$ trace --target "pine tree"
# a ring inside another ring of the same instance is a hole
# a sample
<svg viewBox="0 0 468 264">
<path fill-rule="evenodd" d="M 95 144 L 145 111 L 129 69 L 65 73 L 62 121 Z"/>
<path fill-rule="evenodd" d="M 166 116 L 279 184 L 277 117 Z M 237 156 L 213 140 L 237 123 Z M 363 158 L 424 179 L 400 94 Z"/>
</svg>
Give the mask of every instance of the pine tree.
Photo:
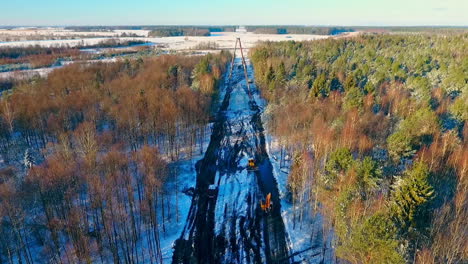
<svg viewBox="0 0 468 264">
<path fill-rule="evenodd" d="M 435 195 L 433 188 L 429 182 L 429 171 L 427 166 L 422 162 L 418 162 L 412 168 L 407 171 L 405 176 L 398 179 L 394 186 L 394 191 L 392 196 L 391 205 L 393 216 L 399 226 L 401 231 L 405 232 L 410 228 L 418 228 L 425 219 L 420 215 L 424 212 L 423 208 Z"/>
<path fill-rule="evenodd" d="M 320 96 L 327 97 L 330 92 L 330 87 L 331 86 L 327 85 L 327 78 L 325 74 L 323 73 L 319 75 L 318 75 L 314 82 L 313 83 L 309 96 L 317 97 Z"/>
<path fill-rule="evenodd" d="M 395 233 L 396 229 L 394 225 L 384 213 L 378 213 L 356 223 L 351 232 L 350 233 L 337 248 L 337 255 L 342 258 L 351 261 L 351 263 L 393 263 L 406 263 L 398 251 L 398 242 L 395 237 Z"/>
<path fill-rule="evenodd" d="M 283 84 L 287 79 L 287 73 L 286 71 L 284 62 L 281 62 L 276 72 L 276 80 L 279 84 Z"/>
<path fill-rule="evenodd" d="M 325 185 L 329 185 L 334 183 L 340 175 L 350 168 L 354 162 L 352 154 L 348 148 L 339 148 L 331 154 L 330 158 L 326 164 L 325 169 L 327 173 L 324 176 Z"/>
<path fill-rule="evenodd" d="M 358 109 L 362 108 L 364 95 L 362 91 L 359 88 L 355 87 L 350 87 L 352 88 L 348 88 L 345 96 L 344 103 L 344 107 L 347 109 L 358 108 Z"/>
<path fill-rule="evenodd" d="M 378 187 L 378 183 L 382 174 L 382 172 L 379 168 L 377 164 L 372 158 L 367 156 L 360 162 L 356 164 L 357 169 L 356 170 L 358 178 L 358 186 L 360 190 L 361 195 L 364 200 L 367 196 L 367 193 L 372 190 Z"/>
<path fill-rule="evenodd" d="M 274 89 L 275 72 L 271 65 L 270 66 L 267 73 L 266 77 L 266 81 L 268 86 L 270 90 L 270 91 Z"/>
<path fill-rule="evenodd" d="M 409 157 L 415 153 L 415 151 L 414 151 L 411 143 L 411 139 L 410 135 L 400 131 L 397 131 L 387 138 L 388 150 L 388 151 L 390 155 L 393 159 L 394 161 L 398 161 L 402 158 Z"/>
</svg>

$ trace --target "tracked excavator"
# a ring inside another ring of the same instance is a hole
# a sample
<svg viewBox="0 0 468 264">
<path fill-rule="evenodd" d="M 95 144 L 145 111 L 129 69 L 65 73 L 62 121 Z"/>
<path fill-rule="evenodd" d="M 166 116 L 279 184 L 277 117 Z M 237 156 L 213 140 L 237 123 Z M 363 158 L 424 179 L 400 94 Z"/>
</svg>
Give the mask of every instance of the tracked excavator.
<svg viewBox="0 0 468 264">
<path fill-rule="evenodd" d="M 258 170 L 258 166 L 256 164 L 254 159 L 252 158 L 251 157 L 248 161 L 247 168 L 248 171 L 256 171 Z"/>
<path fill-rule="evenodd" d="M 268 213 L 270 212 L 272 208 L 272 204 L 273 204 L 271 200 L 271 193 L 268 193 L 265 200 L 264 200 L 260 202 L 260 206 L 263 212 Z"/>
</svg>

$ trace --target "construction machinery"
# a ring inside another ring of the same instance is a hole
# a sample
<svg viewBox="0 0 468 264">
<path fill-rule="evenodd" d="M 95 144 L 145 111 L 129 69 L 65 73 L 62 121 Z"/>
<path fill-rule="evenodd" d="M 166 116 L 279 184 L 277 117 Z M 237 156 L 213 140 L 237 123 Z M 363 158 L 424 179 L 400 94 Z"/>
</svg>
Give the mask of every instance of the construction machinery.
<svg viewBox="0 0 468 264">
<path fill-rule="evenodd" d="M 260 206 L 263 212 L 268 213 L 272 208 L 272 204 L 273 204 L 271 200 L 271 193 L 268 193 L 265 200 L 260 202 Z"/>
<path fill-rule="evenodd" d="M 258 170 L 258 166 L 256 164 L 254 159 L 252 158 L 251 157 L 248 161 L 247 168 L 248 171 L 254 171 Z"/>
</svg>

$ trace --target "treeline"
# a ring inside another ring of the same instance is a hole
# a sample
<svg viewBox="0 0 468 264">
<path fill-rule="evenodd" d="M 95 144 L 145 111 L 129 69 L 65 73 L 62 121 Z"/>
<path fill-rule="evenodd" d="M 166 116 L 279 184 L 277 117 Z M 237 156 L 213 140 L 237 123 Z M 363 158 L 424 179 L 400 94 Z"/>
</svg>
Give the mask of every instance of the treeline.
<svg viewBox="0 0 468 264">
<path fill-rule="evenodd" d="M 455 34 L 466 33 L 468 29 L 467 27 L 423 27 L 425 26 L 417 27 L 367 27 L 363 26 L 347 27 L 343 27 L 335 26 L 337 27 L 317 26 L 247 26 L 247 31 L 259 34 L 305 34 L 328 35 L 337 35 L 342 33 L 359 31 L 381 33 L 389 32 L 398 33 L 426 33 L 449 34 Z"/>
<path fill-rule="evenodd" d="M 205 42 L 201 42 L 194 46 L 192 49 L 197 50 L 214 50 L 219 49 L 219 44 L 217 42 L 213 41 L 209 41 Z"/>
<path fill-rule="evenodd" d="M 93 31 L 101 31 L 106 32 L 116 30 L 148 30 L 152 31 L 165 30 L 173 31 L 182 30 L 207 30 L 211 32 L 230 32 L 235 31 L 236 26 L 229 25 L 221 26 L 206 26 L 186 25 L 180 26 L 182 25 L 178 25 L 156 26 L 158 25 L 151 26 L 145 25 L 147 26 L 77 26 L 65 27 L 68 29 L 80 32 Z"/>
<path fill-rule="evenodd" d="M 250 26 L 246 27 L 249 32 L 253 32 L 257 34 L 305 34 L 328 35 L 335 35 L 346 32 L 353 32 L 356 30 L 352 28 L 342 27 L 322 27 L 300 26 Z"/>
<path fill-rule="evenodd" d="M 50 66 L 52 64 L 59 58 L 79 56 L 80 52 L 78 48 L 62 47 L 56 47 L 46 48 L 35 45 L 37 46 L 19 47 L 10 47 L 0 48 L 0 65 L 9 64 L 26 63 L 30 63 L 32 67 Z"/>
<path fill-rule="evenodd" d="M 439 33 L 446 34 L 451 33 L 460 34 L 468 31 L 468 27 L 432 26 L 406 26 L 396 27 L 384 26 L 380 27 L 358 26 L 347 27 L 341 26 L 310 26 L 288 25 L 271 25 L 267 26 L 257 25 L 250 25 L 246 27 L 248 31 L 260 34 L 307 34 L 330 35 L 335 35 L 346 32 L 364 31 L 365 32 L 414 32 Z M 75 27 L 67 27 L 66 29 L 85 32 L 88 31 L 103 31 L 103 32 L 115 30 L 149 30 L 154 31 L 153 36 L 191 36 L 183 32 L 191 32 L 192 36 L 203 36 L 199 35 L 206 31 L 213 32 L 234 32 L 237 26 L 230 25 L 220 26 L 196 26 L 187 25 L 183 26 L 97 26 Z"/>
<path fill-rule="evenodd" d="M 468 52 L 468 34 L 452 35 L 366 35 L 348 39 L 301 42 L 264 43 L 253 50 L 252 55 L 257 82 L 268 101 L 269 130 L 279 139 L 284 149 L 293 156 L 292 166 L 287 183 L 294 202 L 301 212 L 305 206 L 323 214 L 334 231 L 337 257 L 353 263 L 466 263 L 468 259 L 468 223 Z"/>
<path fill-rule="evenodd" d="M 69 47 L 63 47 L 57 48 L 53 47 L 49 48 L 45 48 L 38 45 L 34 46 L 22 47 L 8 47 L 0 48 L 0 59 L 16 59 L 22 57 L 33 55 L 40 55 L 47 54 L 45 55 L 54 54 L 59 54 L 68 51 Z"/>
<path fill-rule="evenodd" d="M 183 29 L 172 28 L 174 29 L 162 29 L 152 30 L 149 34 L 150 37 L 165 37 L 184 36 L 210 36 L 210 31 L 207 29 L 186 28 Z"/>
<path fill-rule="evenodd" d="M 456 34 L 465 33 L 468 31 L 468 27 L 460 26 L 417 26 L 395 27 L 366 27 L 362 26 L 364 27 L 357 27 L 355 28 L 364 31 L 376 31 L 401 32 L 417 32 L 430 33 L 447 34 L 452 33 Z"/>
<path fill-rule="evenodd" d="M 146 29 L 152 30 L 149 34 L 150 37 L 169 37 L 192 36 L 210 36 L 211 32 L 231 32 L 235 31 L 236 27 L 232 26 L 222 26 L 218 27 L 214 26 L 156 26 L 154 27 L 146 27 Z"/>
<path fill-rule="evenodd" d="M 92 45 L 87 45 L 83 44 L 72 47 L 68 45 L 64 45 L 60 47 L 42 47 L 38 45 L 33 45 L 25 47 L 10 47 L 0 48 L 0 65 L 12 64 L 29 63 L 31 68 L 46 67 L 53 65 L 59 59 L 74 59 L 84 57 L 89 54 L 82 53 L 81 49 L 90 48 L 110 48 L 127 47 L 146 43 L 145 41 L 137 40 L 108 39 Z"/>
<path fill-rule="evenodd" d="M 23 47 L 4 47 L 0 48 L 0 59 L 17 59 L 28 56 L 37 55 L 50 55 L 57 54 L 59 55 L 79 52 L 78 49 L 89 48 L 109 48 L 130 46 L 148 43 L 140 40 L 131 40 L 111 39 L 103 40 L 96 44 L 88 45 L 83 44 L 72 47 L 68 45 L 63 45 L 60 47 L 43 47 L 39 45 L 34 45 Z"/>
<path fill-rule="evenodd" d="M 230 55 L 222 53 L 200 57 L 169 56 L 112 63 L 99 63 L 86 66 L 77 64 L 55 70 L 46 78 L 15 86 L 11 94 L 2 97 L 0 104 L 0 152 L 3 160 L 0 174 L 0 263 L 89 263 L 97 261 L 104 263 L 162 263 L 161 237 L 166 236 L 168 223 L 180 221 L 177 202 L 167 198 L 178 190 L 164 188 L 167 181 L 177 182 L 177 174 L 169 163 L 182 157 L 188 157 L 201 150 L 211 112 L 211 98 L 216 95 L 216 86 L 224 71 Z"/>
<path fill-rule="evenodd" d="M 129 40 L 116 38 L 113 38 L 105 40 L 99 42 L 99 43 L 92 45 L 86 45 L 84 44 L 76 46 L 75 48 L 83 49 L 86 48 L 109 48 L 124 47 L 138 45 L 147 43 L 146 41 L 134 39 L 135 40 Z"/>
<path fill-rule="evenodd" d="M 154 27 L 147 27 L 147 29 L 151 29 L 151 32 L 149 34 L 150 37 L 163 37 L 184 36 L 210 36 L 211 32 L 231 32 L 235 31 L 235 27 L 233 26 L 209 27 L 211 26 L 156 26 Z"/>
</svg>

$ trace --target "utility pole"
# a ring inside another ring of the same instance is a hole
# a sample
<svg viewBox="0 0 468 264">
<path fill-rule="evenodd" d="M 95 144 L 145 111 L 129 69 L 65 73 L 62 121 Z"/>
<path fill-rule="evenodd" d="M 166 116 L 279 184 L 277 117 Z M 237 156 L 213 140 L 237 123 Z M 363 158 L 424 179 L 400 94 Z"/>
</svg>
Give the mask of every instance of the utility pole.
<svg viewBox="0 0 468 264">
<path fill-rule="evenodd" d="M 233 57 L 232 58 L 230 71 L 228 79 L 228 82 L 230 82 L 232 75 L 234 64 L 235 59 L 236 57 L 237 45 L 239 42 L 239 47 L 241 54 L 242 61 L 244 72 L 245 78 L 247 85 L 249 96 L 250 97 L 252 97 L 251 94 L 250 86 L 248 76 L 246 63 L 240 38 L 236 38 L 236 40 Z"/>
</svg>

